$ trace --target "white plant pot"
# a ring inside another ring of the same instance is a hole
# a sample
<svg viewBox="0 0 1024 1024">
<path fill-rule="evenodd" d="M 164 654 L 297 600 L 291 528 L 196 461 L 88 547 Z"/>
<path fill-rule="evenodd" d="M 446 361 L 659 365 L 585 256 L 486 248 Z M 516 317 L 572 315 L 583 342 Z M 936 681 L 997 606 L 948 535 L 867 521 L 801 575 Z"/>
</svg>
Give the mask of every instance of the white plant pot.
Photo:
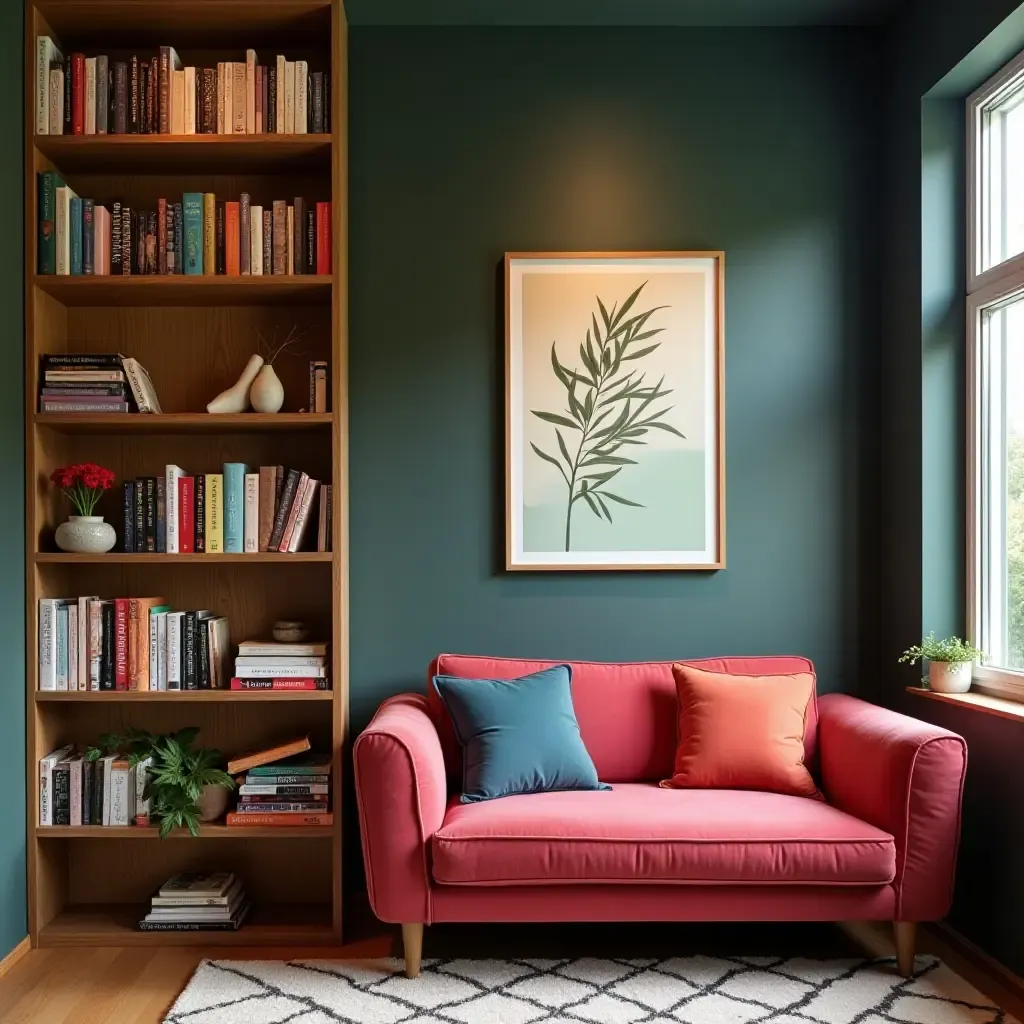
<svg viewBox="0 0 1024 1024">
<path fill-rule="evenodd" d="M 951 694 L 966 693 L 971 689 L 973 662 L 934 662 L 929 663 L 929 687 L 934 692 Z"/>
<path fill-rule="evenodd" d="M 207 411 L 212 414 L 231 414 L 245 412 L 249 405 L 249 393 L 251 385 L 264 364 L 263 357 L 255 353 L 250 358 L 238 381 L 230 388 L 221 393 L 207 405 Z"/>
<path fill-rule="evenodd" d="M 220 785 L 206 785 L 197 803 L 200 811 L 200 821 L 206 823 L 213 822 L 221 818 L 227 811 L 229 791 Z"/>
<path fill-rule="evenodd" d="M 105 522 L 101 516 L 71 516 L 68 521 L 59 525 L 55 533 L 55 541 L 60 550 L 67 552 L 99 554 L 110 551 L 116 542 L 116 535 L 113 527 Z"/>
<path fill-rule="evenodd" d="M 249 400 L 254 410 L 260 413 L 278 413 L 284 404 L 284 390 L 281 382 L 271 364 L 264 364 L 256 376 L 250 388 L 249 395 Z"/>
</svg>

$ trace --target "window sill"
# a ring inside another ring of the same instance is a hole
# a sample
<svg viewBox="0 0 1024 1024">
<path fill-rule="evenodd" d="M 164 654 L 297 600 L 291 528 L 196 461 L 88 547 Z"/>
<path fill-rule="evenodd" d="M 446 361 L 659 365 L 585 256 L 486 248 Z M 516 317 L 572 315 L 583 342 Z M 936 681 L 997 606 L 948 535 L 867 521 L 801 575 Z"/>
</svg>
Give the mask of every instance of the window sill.
<svg viewBox="0 0 1024 1024">
<path fill-rule="evenodd" d="M 972 709 L 981 713 L 1003 718 L 1024 721 L 1024 703 L 1001 697 L 992 696 L 974 691 L 963 694 L 941 694 L 915 686 L 905 687 L 908 693 L 928 699 Z"/>
</svg>

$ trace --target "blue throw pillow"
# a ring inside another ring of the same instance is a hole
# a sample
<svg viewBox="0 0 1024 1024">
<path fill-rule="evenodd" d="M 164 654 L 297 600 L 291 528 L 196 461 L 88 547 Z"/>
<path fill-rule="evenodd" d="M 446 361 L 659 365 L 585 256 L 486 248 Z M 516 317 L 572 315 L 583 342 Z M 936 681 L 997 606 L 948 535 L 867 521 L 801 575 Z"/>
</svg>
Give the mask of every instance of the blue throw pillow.
<svg viewBox="0 0 1024 1024">
<path fill-rule="evenodd" d="M 480 680 L 438 675 L 432 681 L 450 716 L 457 737 L 463 748 L 463 804 L 511 795 L 549 791 L 611 789 L 598 781 L 597 771 L 583 743 L 570 694 L 571 668 L 562 664 L 515 680 Z"/>
</svg>

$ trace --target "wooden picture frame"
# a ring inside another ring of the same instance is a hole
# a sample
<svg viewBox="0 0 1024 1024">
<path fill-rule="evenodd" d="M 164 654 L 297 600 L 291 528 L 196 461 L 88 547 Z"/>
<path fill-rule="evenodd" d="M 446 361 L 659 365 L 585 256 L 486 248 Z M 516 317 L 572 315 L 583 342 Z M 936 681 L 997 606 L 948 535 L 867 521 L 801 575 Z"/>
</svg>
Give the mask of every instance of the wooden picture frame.
<svg viewBox="0 0 1024 1024">
<path fill-rule="evenodd" d="M 724 346 L 724 252 L 715 250 L 656 252 L 511 252 L 505 254 L 506 568 L 511 571 L 719 570 L 725 568 Z"/>
</svg>

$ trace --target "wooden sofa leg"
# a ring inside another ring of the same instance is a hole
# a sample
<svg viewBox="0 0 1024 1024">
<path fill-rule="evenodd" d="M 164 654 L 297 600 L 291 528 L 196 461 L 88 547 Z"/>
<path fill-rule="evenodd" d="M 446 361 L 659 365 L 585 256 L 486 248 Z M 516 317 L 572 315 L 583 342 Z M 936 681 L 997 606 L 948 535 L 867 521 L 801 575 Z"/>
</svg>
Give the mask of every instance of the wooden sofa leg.
<svg viewBox="0 0 1024 1024">
<path fill-rule="evenodd" d="M 417 977 L 420 971 L 422 951 L 423 932 L 424 928 L 423 923 L 404 923 L 402 926 L 403 948 L 405 963 L 405 976 L 411 979 Z"/>
<path fill-rule="evenodd" d="M 894 930 L 898 973 L 905 978 L 912 978 L 914 971 L 917 923 L 912 922 L 895 921 Z"/>
</svg>

